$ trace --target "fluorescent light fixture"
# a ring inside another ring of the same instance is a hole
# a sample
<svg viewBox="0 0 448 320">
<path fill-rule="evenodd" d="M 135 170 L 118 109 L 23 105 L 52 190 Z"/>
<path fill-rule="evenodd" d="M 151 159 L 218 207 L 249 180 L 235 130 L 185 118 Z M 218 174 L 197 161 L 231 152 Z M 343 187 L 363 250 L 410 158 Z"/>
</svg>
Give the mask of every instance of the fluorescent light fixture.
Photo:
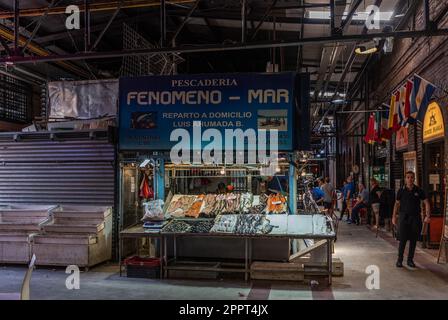
<svg viewBox="0 0 448 320">
<path fill-rule="evenodd" d="M 151 160 L 147 159 L 145 160 L 140 164 L 140 168 L 144 168 L 151 162 L 149 161 Z"/>
<path fill-rule="evenodd" d="M 324 95 L 325 98 L 330 98 L 334 96 L 334 92 L 325 92 Z M 343 98 L 347 97 L 345 93 L 341 93 L 337 95 L 339 96 L 337 97 Z M 311 96 L 315 94 L 315 92 L 314 91 L 310 91 L 310 94 Z"/>
<path fill-rule="evenodd" d="M 345 100 L 343 99 L 336 99 L 331 102 L 334 104 L 341 104 L 345 103 Z"/>
<path fill-rule="evenodd" d="M 365 49 L 364 49 L 360 47 L 359 47 L 355 49 L 355 52 L 360 55 L 366 55 L 376 53 L 378 50 L 378 48 L 374 47 L 375 48 Z"/>
<path fill-rule="evenodd" d="M 313 19 L 326 20 L 330 20 L 330 11 L 308 11 L 308 18 Z M 358 12 L 353 15 L 352 20 L 357 21 L 366 21 L 369 16 L 370 16 L 370 12 Z M 377 13 L 379 16 L 380 21 L 390 21 L 395 13 L 392 11 L 387 11 L 385 12 L 381 12 Z M 347 19 L 348 13 L 349 12 L 344 12 L 342 19 L 343 20 Z"/>
</svg>

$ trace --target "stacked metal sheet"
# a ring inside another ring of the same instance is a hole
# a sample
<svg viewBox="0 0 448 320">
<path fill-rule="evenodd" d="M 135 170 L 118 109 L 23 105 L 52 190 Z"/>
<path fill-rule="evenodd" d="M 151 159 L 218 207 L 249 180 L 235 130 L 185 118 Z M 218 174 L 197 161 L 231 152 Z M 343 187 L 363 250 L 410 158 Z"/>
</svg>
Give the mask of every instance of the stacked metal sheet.
<svg viewBox="0 0 448 320">
<path fill-rule="evenodd" d="M 41 231 L 42 224 L 48 221 L 51 211 L 57 206 L 28 206 L 23 205 L 19 206 L 6 206 L 0 207 L 0 263 L 17 263 L 19 264 L 28 263 L 32 254 L 30 243 L 34 236 Z"/>
<path fill-rule="evenodd" d="M 32 242 L 33 251 L 36 255 L 36 265 L 58 265 L 63 266 L 72 265 L 76 265 L 80 267 L 89 267 L 111 259 L 112 249 L 112 209 L 108 207 L 80 206 L 63 206 L 53 211 L 53 219 L 49 222 L 43 225 L 43 234 L 35 236 Z"/>
</svg>

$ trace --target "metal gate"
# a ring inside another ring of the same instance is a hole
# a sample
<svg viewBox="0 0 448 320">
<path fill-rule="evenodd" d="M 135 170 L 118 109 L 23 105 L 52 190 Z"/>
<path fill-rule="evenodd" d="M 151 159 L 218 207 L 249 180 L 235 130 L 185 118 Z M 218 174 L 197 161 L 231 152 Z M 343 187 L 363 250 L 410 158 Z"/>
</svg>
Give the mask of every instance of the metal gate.
<svg viewBox="0 0 448 320">
<path fill-rule="evenodd" d="M 56 137 L 52 134 L 45 135 L 37 133 L 17 136 L 12 139 L 5 135 L 0 135 L 0 205 L 13 204 L 65 204 L 113 206 L 115 197 L 115 171 L 114 167 L 115 155 L 115 147 L 105 138 L 93 139 L 91 134 L 84 138 L 79 134 L 74 134 L 69 138 Z"/>
</svg>

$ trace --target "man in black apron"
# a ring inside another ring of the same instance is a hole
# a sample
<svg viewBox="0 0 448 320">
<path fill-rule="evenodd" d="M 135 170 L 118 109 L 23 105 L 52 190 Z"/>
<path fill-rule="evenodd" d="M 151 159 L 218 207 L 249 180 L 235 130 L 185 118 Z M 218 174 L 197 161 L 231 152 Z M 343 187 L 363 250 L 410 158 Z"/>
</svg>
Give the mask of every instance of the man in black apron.
<svg viewBox="0 0 448 320">
<path fill-rule="evenodd" d="M 392 222 L 396 227 L 397 223 L 397 214 L 399 218 L 399 238 L 400 240 L 398 258 L 396 265 L 398 267 L 403 267 L 403 261 L 404 253 L 407 241 L 410 242 L 407 265 L 412 268 L 416 267 L 413 260 L 417 242 L 422 230 L 421 201 L 424 201 L 425 205 L 425 215 L 426 213 L 425 223 L 430 223 L 430 204 L 423 190 L 414 184 L 415 180 L 415 173 L 411 171 L 406 173 L 405 186 L 400 189 L 397 195 L 397 200 L 394 207 Z"/>
</svg>

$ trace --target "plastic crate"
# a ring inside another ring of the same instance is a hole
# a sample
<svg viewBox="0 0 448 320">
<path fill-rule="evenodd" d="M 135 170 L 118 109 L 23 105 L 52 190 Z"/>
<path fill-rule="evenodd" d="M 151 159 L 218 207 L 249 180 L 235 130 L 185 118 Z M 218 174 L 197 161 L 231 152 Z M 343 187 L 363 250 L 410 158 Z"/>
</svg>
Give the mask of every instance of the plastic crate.
<svg viewBox="0 0 448 320">
<path fill-rule="evenodd" d="M 127 277 L 136 278 L 147 278 L 154 279 L 160 277 L 160 258 L 145 258 L 134 256 L 125 260 L 124 263 L 126 266 L 126 271 Z"/>
</svg>

